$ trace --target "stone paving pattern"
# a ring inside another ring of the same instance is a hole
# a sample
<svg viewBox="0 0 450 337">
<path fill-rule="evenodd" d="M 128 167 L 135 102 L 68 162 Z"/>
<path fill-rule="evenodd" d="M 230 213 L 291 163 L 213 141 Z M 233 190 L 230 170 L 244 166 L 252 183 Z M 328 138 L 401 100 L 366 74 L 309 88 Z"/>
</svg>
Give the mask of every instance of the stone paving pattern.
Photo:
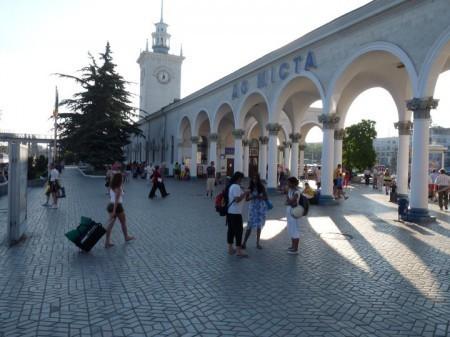
<svg viewBox="0 0 450 337">
<path fill-rule="evenodd" d="M 44 201 L 42 189 L 31 189 L 29 195 L 29 225 L 27 241 L 10 248 L 6 244 L 6 198 L 0 198 L 0 240 L 0 337 L 32 336 L 308 336 L 450 336 L 450 217 L 438 211 L 439 222 L 425 227 L 397 222 L 396 206 L 385 201 L 387 197 L 361 185 L 351 190 L 349 200 L 336 207 L 313 207 L 307 220 L 302 223 L 301 253 L 297 256 L 287 255 L 285 249 L 289 242 L 285 230 L 263 242 L 264 250 L 256 250 L 253 235 L 248 244 L 249 259 L 241 259 L 226 254 L 224 219 L 216 215 L 211 201 L 204 196 L 204 182 L 179 182 L 168 179 L 166 183 L 170 196 L 166 199 L 147 200 L 149 186 L 140 179 L 126 184 L 125 203 L 131 233 L 138 237 L 135 242 L 124 244 L 118 222 L 114 228 L 113 239 L 115 247 L 105 251 L 102 240 L 89 254 L 81 253 L 63 234 L 76 225 L 82 214 L 102 222 L 106 220 L 107 198 L 103 180 L 82 177 L 76 169 L 67 169 L 63 176 L 67 194 L 58 211 L 39 206 Z M 273 196 L 274 210 L 270 211 L 265 231 L 282 223 L 284 215 L 283 196 Z M 341 240 L 333 234 L 340 232 L 353 236 L 351 240 Z"/>
</svg>

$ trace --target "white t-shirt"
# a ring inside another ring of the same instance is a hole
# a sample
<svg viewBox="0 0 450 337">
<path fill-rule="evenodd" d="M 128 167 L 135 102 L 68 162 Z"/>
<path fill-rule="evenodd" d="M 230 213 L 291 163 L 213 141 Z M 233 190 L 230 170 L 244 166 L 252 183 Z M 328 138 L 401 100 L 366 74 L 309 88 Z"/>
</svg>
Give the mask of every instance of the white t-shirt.
<svg viewBox="0 0 450 337">
<path fill-rule="evenodd" d="M 233 203 L 232 202 L 236 197 L 240 197 L 241 196 L 243 192 L 241 188 L 238 184 L 232 184 L 229 189 L 229 194 L 228 192 L 229 200 L 229 204 L 231 203 L 233 204 L 231 204 L 228 209 L 228 213 L 233 214 L 242 214 L 242 211 L 244 203 L 244 199 L 239 202 L 234 201 Z"/>
<path fill-rule="evenodd" d="M 115 203 L 116 199 L 116 194 L 114 190 L 110 189 L 110 201 L 111 203 Z M 118 203 L 123 203 L 123 198 L 124 192 L 122 189 L 122 192 L 119 198 Z"/>
<path fill-rule="evenodd" d="M 50 181 L 53 182 L 54 182 L 59 179 L 59 171 L 55 168 L 53 168 L 50 172 Z"/>
<path fill-rule="evenodd" d="M 449 186 L 449 177 L 445 174 L 439 174 L 436 179 L 435 182 L 436 185 L 441 186 Z"/>
</svg>

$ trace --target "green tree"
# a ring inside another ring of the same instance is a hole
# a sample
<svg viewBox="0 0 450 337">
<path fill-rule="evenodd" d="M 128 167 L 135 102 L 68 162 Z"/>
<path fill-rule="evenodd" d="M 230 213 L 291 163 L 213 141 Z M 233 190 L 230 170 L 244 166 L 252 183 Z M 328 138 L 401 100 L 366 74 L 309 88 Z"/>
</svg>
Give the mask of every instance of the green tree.
<svg viewBox="0 0 450 337">
<path fill-rule="evenodd" d="M 68 107 L 70 113 L 60 113 L 58 127 L 61 131 L 60 135 L 63 152 L 72 152 L 75 158 L 91 164 L 96 168 L 101 168 L 104 164 L 124 160 L 123 147 L 129 143 L 129 139 L 132 134 L 141 135 L 141 131 L 131 119 L 135 116 L 134 109 L 130 104 L 130 94 L 125 88 L 127 83 L 115 70 L 116 65 L 112 61 L 112 52 L 108 41 L 104 54 L 100 52 L 99 65 L 93 56 L 89 54 L 90 62 L 88 66 L 81 69 L 82 74 L 80 77 L 62 74 L 58 76 L 75 80 L 84 90 L 75 94 L 72 99 L 66 99 L 61 102 L 62 106 Z"/>
<path fill-rule="evenodd" d="M 373 140 L 376 138 L 377 134 L 375 127 L 376 122 L 371 120 L 362 120 L 361 122 L 345 128 L 345 133 L 343 141 L 343 163 L 346 168 L 362 170 L 368 167 L 372 167 L 376 161 L 376 153 L 373 144 Z"/>
</svg>

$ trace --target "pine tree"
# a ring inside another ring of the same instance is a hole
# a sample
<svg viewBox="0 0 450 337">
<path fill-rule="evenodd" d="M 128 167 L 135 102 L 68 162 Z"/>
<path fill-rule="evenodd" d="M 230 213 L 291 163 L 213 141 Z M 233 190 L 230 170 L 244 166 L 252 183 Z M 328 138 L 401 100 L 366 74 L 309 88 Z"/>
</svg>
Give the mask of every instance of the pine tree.
<svg viewBox="0 0 450 337">
<path fill-rule="evenodd" d="M 58 127 L 61 131 L 61 145 L 65 151 L 72 152 L 78 160 L 90 163 L 96 168 L 101 168 L 106 164 L 118 161 L 122 162 L 124 158 L 123 148 L 129 143 L 129 139 L 132 134 L 139 135 L 141 131 L 132 120 L 135 110 L 130 104 L 130 94 L 125 88 L 127 82 L 115 70 L 116 66 L 113 62 L 111 49 L 108 41 L 104 54 L 100 53 L 99 59 L 102 64 L 98 65 L 95 58 L 89 53 L 90 62 L 88 66 L 81 69 L 82 75 L 78 77 L 70 75 L 58 74 L 59 76 L 72 79 L 81 85 L 83 91 L 74 94 L 73 98 L 61 101 L 61 105 L 67 106 L 71 113 L 60 113 Z"/>
</svg>

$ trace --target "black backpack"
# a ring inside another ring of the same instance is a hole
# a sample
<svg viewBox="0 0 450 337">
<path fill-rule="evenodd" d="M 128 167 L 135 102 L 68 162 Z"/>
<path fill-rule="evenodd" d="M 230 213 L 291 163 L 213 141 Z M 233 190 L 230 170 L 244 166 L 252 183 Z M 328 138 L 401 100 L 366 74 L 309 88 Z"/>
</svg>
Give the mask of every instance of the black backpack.
<svg viewBox="0 0 450 337">
<path fill-rule="evenodd" d="M 304 210 L 303 215 L 303 216 L 307 216 L 309 209 L 309 201 L 307 197 L 303 194 L 301 193 L 299 197 L 299 201 L 298 202 L 299 206 L 302 206 Z"/>
</svg>

